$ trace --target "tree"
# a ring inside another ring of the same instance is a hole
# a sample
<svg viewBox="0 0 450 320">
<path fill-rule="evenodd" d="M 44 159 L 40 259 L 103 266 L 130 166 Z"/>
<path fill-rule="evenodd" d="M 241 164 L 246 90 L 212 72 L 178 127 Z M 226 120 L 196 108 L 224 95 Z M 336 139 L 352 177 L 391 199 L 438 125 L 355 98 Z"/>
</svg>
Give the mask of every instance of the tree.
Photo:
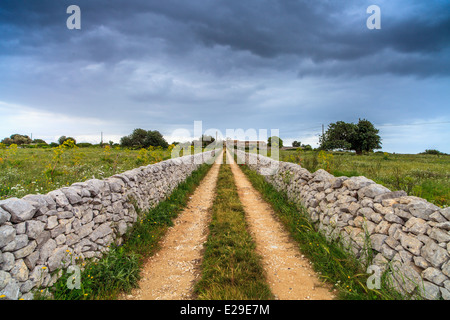
<svg viewBox="0 0 450 320">
<path fill-rule="evenodd" d="M 65 141 L 69 140 L 73 140 L 74 144 L 76 144 L 76 140 L 72 137 L 61 136 L 58 140 L 59 144 L 62 145 L 63 145 Z"/>
<path fill-rule="evenodd" d="M 17 145 L 28 144 L 32 143 L 32 142 L 31 138 L 28 135 L 14 134 L 7 138 L 5 138 L 0 142 L 6 145 L 16 144 Z"/>
<path fill-rule="evenodd" d="M 360 119 L 357 124 L 340 121 L 330 124 L 326 132 L 320 138 L 320 149 L 327 150 L 339 149 L 348 150 L 353 150 L 358 154 L 362 154 L 363 151 L 371 151 L 381 148 L 381 139 L 378 134 L 379 130 L 375 128 L 371 122 L 365 119 Z"/>
<path fill-rule="evenodd" d="M 273 136 L 268 138 L 268 146 L 271 147 L 272 145 L 272 143 L 275 147 L 282 148 L 283 146 L 283 140 L 280 138 L 276 136 Z"/>
<path fill-rule="evenodd" d="M 147 131 L 138 127 L 137 129 L 134 129 L 133 133 L 127 136 L 121 137 L 120 143 L 122 147 L 141 148 L 148 148 L 150 145 L 155 147 L 160 146 L 164 148 L 168 148 L 168 144 L 159 131 L 150 131 L 152 130 Z"/>
<path fill-rule="evenodd" d="M 293 141 L 292 143 L 292 147 L 301 147 L 301 142 L 297 141 Z"/>
</svg>

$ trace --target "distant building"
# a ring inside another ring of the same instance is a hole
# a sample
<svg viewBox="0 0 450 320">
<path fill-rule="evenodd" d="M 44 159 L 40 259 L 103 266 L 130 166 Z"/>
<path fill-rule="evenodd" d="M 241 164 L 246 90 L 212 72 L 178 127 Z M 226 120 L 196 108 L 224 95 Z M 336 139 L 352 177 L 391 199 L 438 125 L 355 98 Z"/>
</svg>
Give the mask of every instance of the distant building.
<svg viewBox="0 0 450 320">
<path fill-rule="evenodd" d="M 233 144 L 231 145 L 237 146 L 243 143 L 244 143 L 246 149 L 247 148 L 251 146 L 255 146 L 258 148 L 267 148 L 267 142 L 263 141 L 249 141 L 231 140 L 225 140 L 223 141 L 224 147 L 227 143 L 229 144 Z"/>
</svg>

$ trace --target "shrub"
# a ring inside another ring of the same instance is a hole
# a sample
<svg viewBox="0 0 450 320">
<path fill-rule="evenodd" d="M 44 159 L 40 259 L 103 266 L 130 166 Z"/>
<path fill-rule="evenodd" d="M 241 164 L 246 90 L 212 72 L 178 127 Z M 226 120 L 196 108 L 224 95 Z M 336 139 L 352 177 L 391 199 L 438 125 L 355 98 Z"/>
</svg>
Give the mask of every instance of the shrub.
<svg viewBox="0 0 450 320">
<path fill-rule="evenodd" d="M 424 154 L 439 155 L 445 155 L 445 153 L 438 151 L 440 150 L 432 149 L 426 149 L 425 151 L 420 154 Z"/>
</svg>

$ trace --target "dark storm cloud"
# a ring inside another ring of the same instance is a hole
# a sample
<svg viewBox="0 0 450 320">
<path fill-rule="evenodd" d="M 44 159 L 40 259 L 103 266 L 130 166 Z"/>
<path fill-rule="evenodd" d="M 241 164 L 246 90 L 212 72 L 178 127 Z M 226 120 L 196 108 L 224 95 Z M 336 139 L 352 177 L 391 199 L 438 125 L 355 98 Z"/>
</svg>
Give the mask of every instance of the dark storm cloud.
<svg viewBox="0 0 450 320">
<path fill-rule="evenodd" d="M 118 136 L 128 134 L 136 127 L 156 129 L 168 134 L 168 128 L 192 126 L 193 120 L 204 120 L 204 127 L 239 128 L 279 128 L 281 133 L 298 141 L 300 132 L 313 138 L 321 129 L 321 125 L 339 120 L 355 122 L 360 117 L 366 117 L 378 124 L 384 123 L 386 117 L 404 123 L 425 119 L 432 121 L 448 121 L 448 81 L 450 74 L 450 2 L 446 0 L 419 1 L 415 0 L 382 1 L 364 0 L 309 1 L 301 0 L 152 0 L 0 0 L 0 138 L 19 131 L 18 123 L 25 126 L 24 132 L 52 129 L 60 134 L 71 135 L 66 129 L 73 120 L 73 130 L 97 132 L 100 126 Z M 66 29 L 67 7 L 73 3 L 81 7 L 81 30 Z M 367 6 L 377 4 L 381 9 L 381 30 L 370 30 L 366 28 Z M 51 119 L 62 115 L 64 119 L 62 129 Z"/>
<path fill-rule="evenodd" d="M 450 4 L 446 1 L 434 1 L 431 10 L 428 2 L 414 3 L 418 10 L 402 10 L 409 2 L 400 2 L 396 7 L 390 2 L 382 2 L 382 30 L 368 30 L 364 25 L 369 15 L 364 11 L 372 1 L 295 1 L 291 0 L 275 1 L 260 0 L 226 1 L 76 1 L 82 10 L 82 32 L 72 32 L 64 28 L 67 15 L 64 10 L 74 1 L 6 1 L 1 3 L 0 19 L 5 41 L 0 42 L 2 54 L 25 54 L 47 59 L 101 61 L 115 63 L 124 59 L 144 59 L 156 52 L 162 52 L 178 59 L 185 54 L 203 48 L 211 50 L 221 46 L 236 52 L 249 52 L 256 61 L 263 57 L 265 66 L 271 68 L 295 68 L 304 61 L 312 61 L 313 66 L 298 71 L 303 74 L 332 74 L 345 68 L 346 73 L 360 73 L 366 58 L 368 63 L 377 63 L 377 72 L 407 73 L 420 75 L 441 74 L 450 74 L 449 54 L 441 54 L 450 47 Z M 235 66 L 244 68 L 243 61 L 235 59 Z M 285 64 L 275 63 L 277 57 L 286 60 Z M 385 59 L 388 51 L 394 52 L 389 59 Z M 348 66 L 348 61 L 356 63 L 354 68 Z M 423 68 L 424 64 L 432 63 L 430 68 Z M 215 66 L 220 69 L 220 59 Z"/>
</svg>

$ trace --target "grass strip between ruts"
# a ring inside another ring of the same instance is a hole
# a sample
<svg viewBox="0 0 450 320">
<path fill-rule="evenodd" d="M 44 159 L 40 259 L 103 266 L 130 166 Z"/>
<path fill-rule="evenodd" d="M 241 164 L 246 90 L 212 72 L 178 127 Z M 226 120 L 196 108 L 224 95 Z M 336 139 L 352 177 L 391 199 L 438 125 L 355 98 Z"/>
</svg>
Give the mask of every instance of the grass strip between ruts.
<svg viewBox="0 0 450 320">
<path fill-rule="evenodd" d="M 261 263 L 261 258 L 255 251 L 255 244 L 248 231 L 244 209 L 239 198 L 230 166 L 224 162 L 220 170 L 217 185 L 217 195 L 212 208 L 212 220 L 210 225 L 209 234 L 205 247 L 203 262 L 201 266 L 202 276 L 195 288 L 197 299 L 204 300 L 268 300 L 274 298 L 266 281 Z"/>
</svg>

